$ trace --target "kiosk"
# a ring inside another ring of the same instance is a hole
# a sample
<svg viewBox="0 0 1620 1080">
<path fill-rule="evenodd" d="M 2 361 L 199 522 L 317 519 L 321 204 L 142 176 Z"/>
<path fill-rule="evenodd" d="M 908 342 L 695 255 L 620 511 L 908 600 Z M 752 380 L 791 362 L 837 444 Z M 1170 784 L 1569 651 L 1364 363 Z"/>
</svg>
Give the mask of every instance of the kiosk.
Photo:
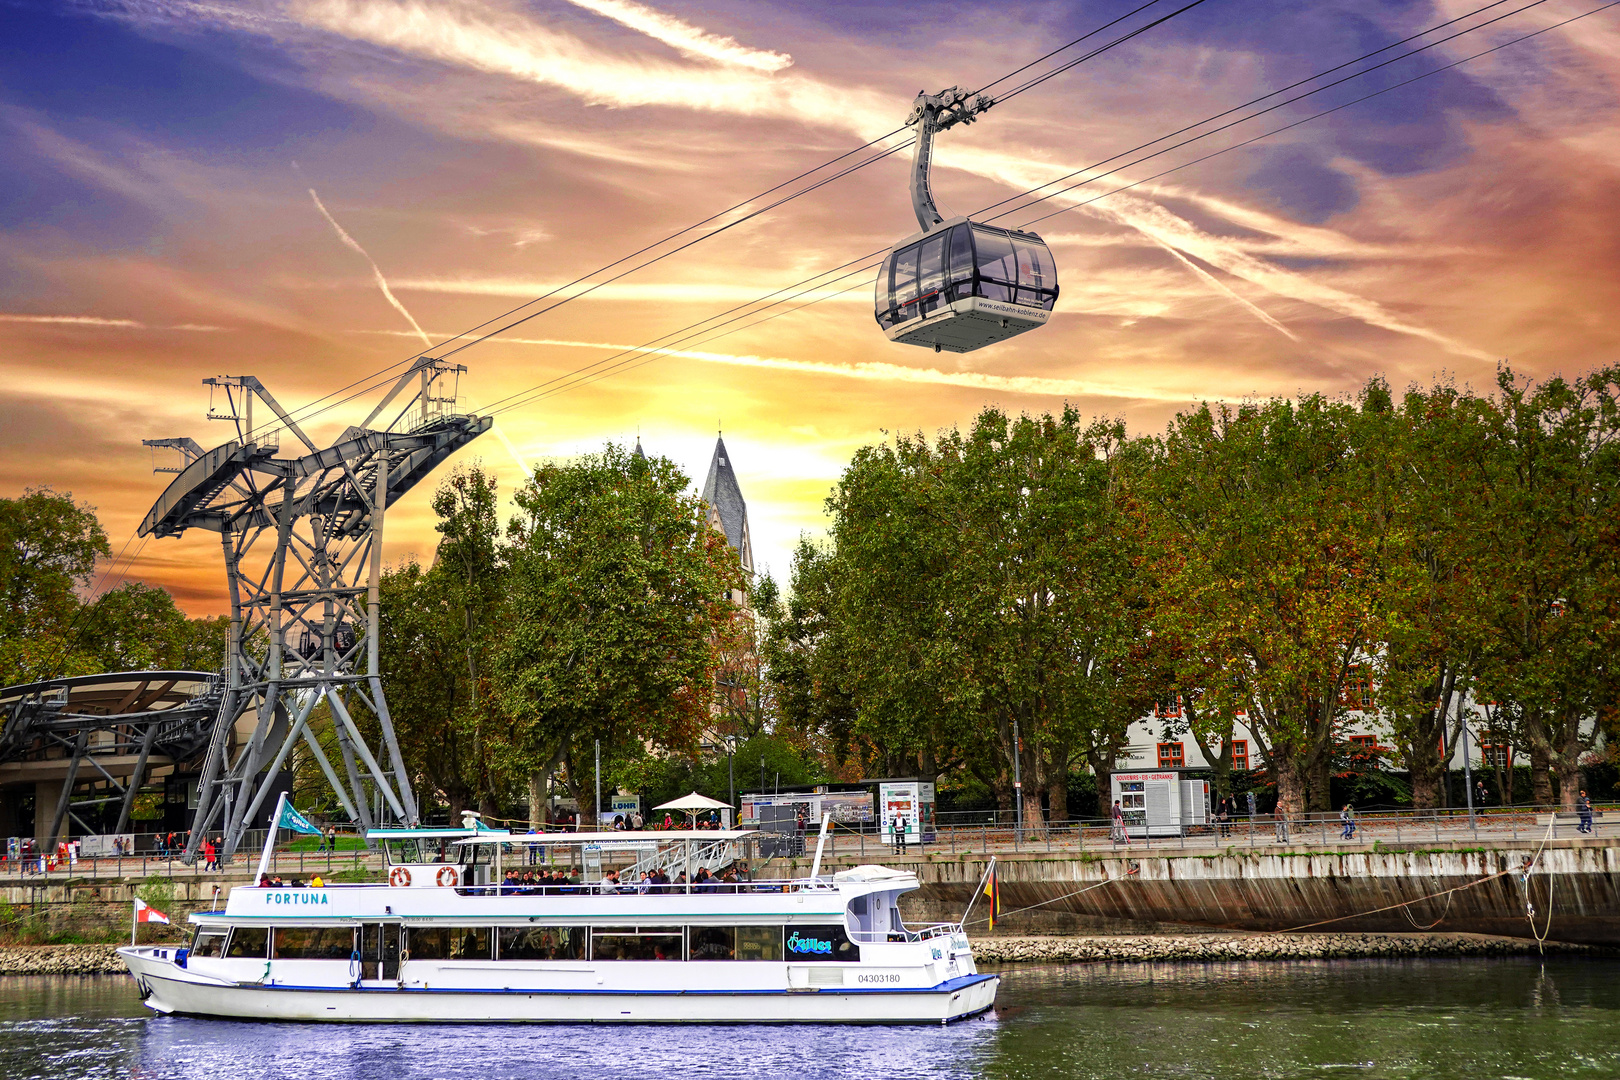
<svg viewBox="0 0 1620 1080">
<path fill-rule="evenodd" d="M 879 781 L 878 790 L 878 805 L 881 833 L 884 842 L 892 845 L 925 843 L 935 841 L 935 785 L 914 780 Z"/>
<path fill-rule="evenodd" d="M 1208 782 L 1185 775 L 1186 770 L 1166 769 L 1140 772 L 1116 772 L 1111 775 L 1111 798 L 1121 804 L 1127 837 L 1185 836 L 1189 826 L 1209 824 L 1210 820 L 1210 787 Z"/>
</svg>

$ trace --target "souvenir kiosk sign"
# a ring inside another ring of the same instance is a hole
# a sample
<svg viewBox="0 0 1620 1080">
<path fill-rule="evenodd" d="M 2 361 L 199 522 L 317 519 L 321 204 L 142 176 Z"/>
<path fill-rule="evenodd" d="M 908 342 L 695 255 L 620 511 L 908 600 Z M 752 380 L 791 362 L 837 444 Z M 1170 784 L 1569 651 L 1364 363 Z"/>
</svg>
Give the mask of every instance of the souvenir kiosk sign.
<svg viewBox="0 0 1620 1080">
<path fill-rule="evenodd" d="M 913 844 L 931 842 L 935 839 L 935 784 L 911 780 L 899 781 L 883 781 L 879 783 L 878 801 L 883 840 L 890 844 Z"/>
<path fill-rule="evenodd" d="M 1126 834 L 1132 837 L 1185 836 L 1188 826 L 1208 824 L 1209 820 L 1209 782 L 1185 776 L 1184 770 L 1166 770 L 1114 773 L 1111 777 L 1111 798 L 1121 804 Z"/>
</svg>

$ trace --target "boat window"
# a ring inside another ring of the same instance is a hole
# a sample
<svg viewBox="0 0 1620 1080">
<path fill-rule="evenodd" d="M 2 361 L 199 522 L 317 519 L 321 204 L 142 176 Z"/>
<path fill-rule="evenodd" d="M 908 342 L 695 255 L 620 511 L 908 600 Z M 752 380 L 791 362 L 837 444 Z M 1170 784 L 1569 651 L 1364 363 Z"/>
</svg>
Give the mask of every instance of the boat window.
<svg viewBox="0 0 1620 1080">
<path fill-rule="evenodd" d="M 225 955 L 229 958 L 248 958 L 265 959 L 267 950 L 268 929 L 261 927 L 235 927 L 232 932 Z"/>
<path fill-rule="evenodd" d="M 781 961 L 783 957 L 783 928 L 779 926 L 762 927 L 758 926 L 737 927 L 736 936 L 736 959 L 743 960 Z"/>
<path fill-rule="evenodd" d="M 276 959 L 349 959 L 354 949 L 353 930 L 349 927 L 275 927 L 272 942 L 272 957 Z"/>
<path fill-rule="evenodd" d="M 542 926 L 538 927 L 503 927 L 498 930 L 499 958 L 503 960 L 581 960 L 585 958 L 585 944 L 586 932 L 584 928 L 560 926 Z"/>
<path fill-rule="evenodd" d="M 411 960 L 492 959 L 490 928 L 486 926 L 411 927 L 408 931 L 408 949 Z"/>
<path fill-rule="evenodd" d="M 736 929 L 732 927 L 691 927 L 690 932 L 690 959 L 694 961 L 703 960 L 731 960 L 736 958 Z"/>
<path fill-rule="evenodd" d="M 914 316 L 915 312 L 906 306 L 917 298 L 917 260 L 918 250 L 915 245 L 896 253 L 894 257 L 893 288 L 893 302 L 900 308 L 899 317 L 903 320 Z"/>
<path fill-rule="evenodd" d="M 858 962 L 860 958 L 860 948 L 849 940 L 842 925 L 826 925 L 800 926 L 790 927 L 786 943 L 786 958 L 791 962 L 818 961 Z"/>
<path fill-rule="evenodd" d="M 680 927 L 611 927 L 592 930 L 592 960 L 681 960 L 683 935 Z"/>
<path fill-rule="evenodd" d="M 223 955 L 226 933 L 226 929 L 221 927 L 199 927 L 196 931 L 189 949 L 188 955 L 192 957 L 219 957 Z"/>
</svg>

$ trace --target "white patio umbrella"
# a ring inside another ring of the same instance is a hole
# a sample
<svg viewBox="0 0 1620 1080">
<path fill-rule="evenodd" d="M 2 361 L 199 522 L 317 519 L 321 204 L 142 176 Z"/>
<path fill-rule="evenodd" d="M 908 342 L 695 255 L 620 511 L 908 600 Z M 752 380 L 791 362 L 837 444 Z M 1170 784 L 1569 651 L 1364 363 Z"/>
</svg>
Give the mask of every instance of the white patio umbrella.
<svg viewBox="0 0 1620 1080">
<path fill-rule="evenodd" d="M 681 811 L 686 812 L 689 816 L 705 810 L 730 809 L 730 804 L 705 797 L 695 792 L 691 792 L 687 795 L 653 808 L 658 809 Z"/>
</svg>

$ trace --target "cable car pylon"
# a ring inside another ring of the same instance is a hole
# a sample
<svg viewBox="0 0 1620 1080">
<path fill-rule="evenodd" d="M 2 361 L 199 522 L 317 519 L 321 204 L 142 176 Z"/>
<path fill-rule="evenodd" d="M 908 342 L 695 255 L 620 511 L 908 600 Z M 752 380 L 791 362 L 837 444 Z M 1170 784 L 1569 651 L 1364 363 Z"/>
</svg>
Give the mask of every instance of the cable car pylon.
<svg viewBox="0 0 1620 1080">
<path fill-rule="evenodd" d="M 1049 248 L 1038 235 L 972 221 L 964 216 L 945 219 L 936 206 L 930 184 L 934 134 L 960 124 L 971 123 L 994 105 L 994 99 L 951 87 L 936 94 L 918 93 L 906 124 L 917 131 L 909 191 L 920 231 L 894 244 L 879 270 L 875 290 L 875 318 L 891 341 L 959 353 L 972 351 L 1045 325 L 1058 295 L 1057 273 Z"/>
<path fill-rule="evenodd" d="M 230 855 L 269 805 L 295 752 L 318 766 L 350 820 L 369 830 L 380 816 L 413 825 L 421 816 L 387 706 L 379 665 L 379 601 L 385 512 L 451 455 L 490 429 L 493 419 L 458 409 L 456 385 L 464 367 L 421 356 L 395 380 L 361 425 L 348 427 L 329 445 L 319 447 L 257 377 L 238 376 L 204 380 L 225 395 L 227 410 L 209 417 L 234 423 L 237 437 L 205 452 L 191 439 L 148 441 L 180 451 L 182 466 L 139 526 L 140 536 L 175 537 L 192 528 L 218 533 L 222 546 L 231 605 L 223 690 L 207 744 L 185 858 L 193 861 L 206 837 L 218 833 Z M 319 704 L 326 705 L 340 762 L 335 764 L 311 725 Z M 255 425 L 254 401 L 268 409 L 274 418 Z M 289 457 L 280 454 L 283 431 L 296 440 Z"/>
</svg>

